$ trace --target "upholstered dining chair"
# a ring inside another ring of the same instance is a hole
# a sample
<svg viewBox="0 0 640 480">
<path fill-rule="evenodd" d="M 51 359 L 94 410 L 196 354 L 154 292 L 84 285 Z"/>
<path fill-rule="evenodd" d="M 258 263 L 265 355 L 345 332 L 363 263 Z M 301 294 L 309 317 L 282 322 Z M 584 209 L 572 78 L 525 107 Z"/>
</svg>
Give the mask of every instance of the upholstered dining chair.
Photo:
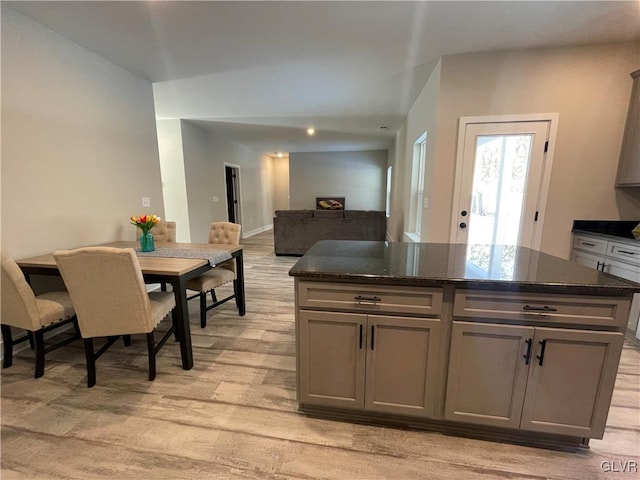
<svg viewBox="0 0 640 480">
<path fill-rule="evenodd" d="M 13 362 L 13 346 L 28 340 L 35 350 L 36 363 L 34 377 L 39 378 L 44 374 L 45 362 L 45 354 L 70 343 L 80 338 L 73 305 L 69 295 L 66 291 L 57 291 L 49 292 L 36 296 L 15 261 L 4 257 L 1 266 L 1 325 L 0 325 L 4 347 L 3 369 L 11 366 Z M 72 323 L 75 329 L 75 334 L 45 348 L 44 333 Z M 11 327 L 15 327 L 26 330 L 27 334 L 14 340 Z"/>
<path fill-rule="evenodd" d="M 156 225 L 151 228 L 151 233 L 153 234 L 155 243 L 156 242 L 176 243 L 176 221 L 168 221 L 160 220 Z M 167 287 L 165 282 L 160 282 L 162 292 L 166 291 Z M 138 229 L 140 235 L 141 230 Z"/>
<path fill-rule="evenodd" d="M 188 299 L 199 297 L 200 301 L 200 314 L 201 328 L 206 328 L 206 312 L 236 297 L 238 289 L 235 260 L 231 259 L 221 263 L 203 274 L 187 282 L 187 289 L 199 292 L 198 294 Z M 240 241 L 241 225 L 229 222 L 215 222 L 210 224 L 210 230 L 208 239 L 208 243 L 213 244 L 227 244 L 238 245 Z M 214 289 L 233 281 L 234 294 L 220 300 L 218 300 Z M 206 294 L 210 292 L 213 304 L 206 306 Z"/>
<path fill-rule="evenodd" d="M 150 230 L 154 237 L 154 242 L 165 242 L 176 243 L 176 221 L 165 221 L 161 220 Z"/>
<path fill-rule="evenodd" d="M 54 256 L 63 279 L 68 289 L 77 314 L 79 329 L 84 342 L 89 388 L 96 384 L 96 361 L 120 336 L 124 337 L 125 345 L 130 344 L 130 335 L 139 334 L 146 334 L 149 363 L 149 381 L 155 380 L 156 372 L 156 355 L 175 329 L 175 315 L 171 327 L 156 345 L 153 333 L 158 324 L 171 313 L 174 315 L 175 299 L 173 293 L 161 292 L 147 292 L 138 260 L 134 250 L 129 248 L 95 247 L 85 247 L 74 250 L 54 252 Z M 93 338 L 106 337 L 106 341 L 100 349 L 94 350 Z"/>
</svg>

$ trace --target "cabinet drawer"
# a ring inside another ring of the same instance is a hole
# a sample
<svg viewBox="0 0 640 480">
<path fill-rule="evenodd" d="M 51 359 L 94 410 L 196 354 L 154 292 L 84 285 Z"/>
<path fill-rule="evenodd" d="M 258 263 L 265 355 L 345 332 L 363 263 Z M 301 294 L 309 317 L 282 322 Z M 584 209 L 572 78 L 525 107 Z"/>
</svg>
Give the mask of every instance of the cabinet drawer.
<svg viewBox="0 0 640 480">
<path fill-rule="evenodd" d="M 614 258 L 619 260 L 637 265 L 640 265 L 640 246 L 626 244 L 622 243 L 612 242 L 608 242 L 608 248 L 607 257 Z"/>
<path fill-rule="evenodd" d="M 573 248 L 594 253 L 606 254 L 607 250 L 607 240 L 586 236 L 578 235 L 574 235 Z"/>
<path fill-rule="evenodd" d="M 316 308 L 328 310 L 345 310 L 359 312 L 384 313 L 399 313 L 425 315 L 439 315 L 442 310 L 442 289 L 436 288 L 410 287 L 390 287 L 299 281 L 297 290 L 298 306 L 302 308 Z"/>
<path fill-rule="evenodd" d="M 599 297 L 577 296 L 544 294 L 544 295 L 460 290 L 455 292 L 454 307 L 454 318 L 472 319 L 515 320 L 520 322 L 537 323 L 559 323 L 600 326 L 605 327 L 618 327 L 626 325 L 630 306 L 630 300 L 616 297 Z"/>
</svg>

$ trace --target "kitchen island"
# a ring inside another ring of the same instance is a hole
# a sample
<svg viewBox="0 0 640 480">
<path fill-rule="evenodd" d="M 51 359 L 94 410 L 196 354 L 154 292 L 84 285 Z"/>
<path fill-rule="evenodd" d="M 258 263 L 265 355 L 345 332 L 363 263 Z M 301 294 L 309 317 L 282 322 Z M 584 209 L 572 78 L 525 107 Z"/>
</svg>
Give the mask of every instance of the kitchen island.
<svg viewBox="0 0 640 480">
<path fill-rule="evenodd" d="M 542 253 L 521 247 L 354 241 L 319 241 L 289 271 L 295 278 L 296 314 L 297 396 L 300 410 L 314 415 L 435 430 L 448 433 L 542 445 L 587 447 L 590 439 L 603 437 L 632 297 L 639 285 Z"/>
</svg>

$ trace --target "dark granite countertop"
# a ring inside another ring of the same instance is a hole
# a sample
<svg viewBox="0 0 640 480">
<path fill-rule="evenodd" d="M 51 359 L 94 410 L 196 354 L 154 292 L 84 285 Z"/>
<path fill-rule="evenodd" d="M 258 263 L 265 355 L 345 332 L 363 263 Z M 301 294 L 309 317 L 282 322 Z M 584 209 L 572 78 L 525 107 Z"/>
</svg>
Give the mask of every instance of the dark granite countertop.
<svg viewBox="0 0 640 480">
<path fill-rule="evenodd" d="M 626 295 L 640 291 L 640 284 L 624 280 L 575 263 L 527 248 L 496 245 L 469 245 L 367 241 L 322 240 L 316 243 L 289 271 L 291 276 L 317 280 L 396 285 L 437 286 L 452 284 L 460 287 L 498 290 L 567 293 L 584 293 L 598 295 Z"/>
<path fill-rule="evenodd" d="M 640 220 L 626 221 L 587 220 L 574 220 L 572 230 L 575 233 L 580 233 L 593 234 L 614 240 L 625 240 L 625 243 L 636 243 L 640 244 L 640 240 L 636 240 L 632 233 L 634 227 L 640 224 Z"/>
</svg>

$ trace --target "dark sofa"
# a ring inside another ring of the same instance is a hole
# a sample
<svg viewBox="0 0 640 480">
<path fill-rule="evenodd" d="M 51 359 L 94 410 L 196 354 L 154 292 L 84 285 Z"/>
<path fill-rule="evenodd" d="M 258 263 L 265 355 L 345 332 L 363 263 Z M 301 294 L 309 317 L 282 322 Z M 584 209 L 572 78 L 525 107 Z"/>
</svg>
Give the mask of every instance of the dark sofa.
<svg viewBox="0 0 640 480">
<path fill-rule="evenodd" d="M 317 240 L 369 240 L 384 241 L 386 237 L 386 216 L 384 211 L 344 210 L 276 210 L 274 220 L 274 243 L 276 255 L 303 255 Z"/>
</svg>

